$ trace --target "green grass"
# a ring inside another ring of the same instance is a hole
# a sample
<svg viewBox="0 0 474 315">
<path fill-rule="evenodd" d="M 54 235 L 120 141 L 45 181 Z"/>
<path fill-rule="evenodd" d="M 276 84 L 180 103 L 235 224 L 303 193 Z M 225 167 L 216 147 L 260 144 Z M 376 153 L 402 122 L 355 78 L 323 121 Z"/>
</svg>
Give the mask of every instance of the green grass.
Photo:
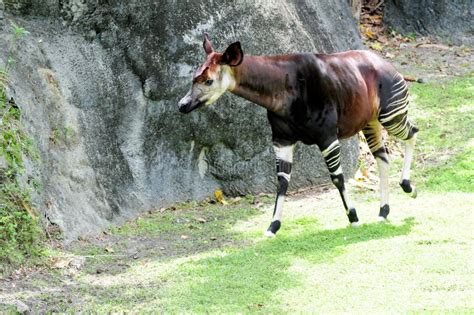
<svg viewBox="0 0 474 315">
<path fill-rule="evenodd" d="M 420 130 L 417 146 L 417 160 L 414 167 L 414 179 L 423 184 L 423 188 L 435 191 L 455 191 L 474 192 L 474 77 L 465 77 L 430 83 L 425 85 L 413 84 L 410 89 L 414 99 L 410 112 Z"/>
<path fill-rule="evenodd" d="M 351 245 L 372 240 L 391 238 L 409 233 L 414 223 L 413 219 L 408 219 L 400 226 L 390 225 L 370 224 L 361 229 L 350 230 L 343 228 L 332 230 L 319 230 L 317 222 L 303 218 L 294 222 L 298 227 L 294 233 L 290 233 L 271 241 L 261 242 L 239 249 L 229 248 L 212 252 L 178 265 L 176 269 L 161 274 L 155 270 L 157 285 L 164 287 L 160 290 L 133 290 L 130 296 L 121 296 L 120 306 L 115 308 L 117 300 L 100 302 L 94 305 L 93 309 L 104 311 L 130 309 L 147 311 L 155 309 L 161 309 L 168 312 L 208 312 L 212 313 L 227 312 L 237 312 L 257 310 L 268 312 L 278 312 L 281 306 L 270 302 L 274 294 L 282 288 L 296 288 L 303 280 L 293 276 L 288 270 L 295 259 L 302 259 L 313 264 L 329 263 L 345 252 L 344 248 Z M 172 283 L 160 284 L 165 279 L 174 279 Z M 137 296 L 141 301 L 141 308 L 136 306 Z M 153 263 L 148 268 L 154 268 L 161 265 Z"/>
<path fill-rule="evenodd" d="M 284 227 L 276 239 L 270 240 L 261 237 L 261 232 L 268 222 L 269 213 L 246 218 L 235 225 L 231 230 L 249 241 L 236 246 L 223 246 L 209 250 L 167 259 L 157 257 L 133 263 L 125 272 L 114 275 L 84 275 L 79 278 L 80 287 L 77 292 L 86 302 L 77 308 L 66 307 L 62 310 L 110 312 L 132 311 L 137 312 L 158 311 L 173 313 L 304 313 L 314 312 L 335 313 L 371 313 L 437 311 L 473 311 L 473 267 L 468 252 L 472 250 L 472 219 L 470 205 L 466 202 L 473 194 L 455 192 L 443 194 L 425 192 L 419 199 L 409 199 L 401 192 L 394 192 L 391 224 L 374 223 L 379 201 L 372 201 L 359 205 L 359 216 L 366 224 L 358 229 L 347 228 L 340 205 L 336 202 L 337 192 L 331 191 L 322 198 L 309 205 L 307 200 L 289 200 L 285 209 Z"/>
</svg>

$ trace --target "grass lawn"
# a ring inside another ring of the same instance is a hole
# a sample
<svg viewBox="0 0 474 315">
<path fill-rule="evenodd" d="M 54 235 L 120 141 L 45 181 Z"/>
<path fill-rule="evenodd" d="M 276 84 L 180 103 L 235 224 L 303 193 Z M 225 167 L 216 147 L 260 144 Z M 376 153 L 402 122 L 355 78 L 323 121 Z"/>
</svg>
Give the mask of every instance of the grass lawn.
<svg viewBox="0 0 474 315">
<path fill-rule="evenodd" d="M 272 205 L 268 197 L 258 209 L 252 201 L 244 198 L 234 205 L 225 206 L 201 203 L 183 204 L 175 211 L 156 212 L 110 231 L 109 242 L 73 248 L 70 253 L 87 257 L 84 269 L 68 278 L 69 284 L 56 284 L 61 289 L 34 293 L 23 291 L 7 297 L 38 301 L 38 310 L 60 311 L 198 313 L 324 313 L 328 314 L 349 313 L 373 314 L 388 313 L 474 313 L 474 250 L 473 246 L 474 206 L 474 78 L 466 77 L 421 85 L 415 84 L 410 87 L 413 99 L 410 111 L 420 130 L 412 179 L 418 188 L 418 199 L 412 199 L 405 195 L 398 186 L 401 159 L 394 157 L 391 170 L 391 204 L 390 223 L 375 223 L 379 207 L 378 192 L 363 190 L 355 186 L 348 188 L 363 224 L 359 229 L 349 228 L 337 191 L 313 192 L 289 197 L 285 204 L 282 230 L 275 239 L 265 239 L 262 235 L 270 220 Z M 63 270 L 55 279 L 66 276 Z M 122 268 L 115 268 L 119 263 L 126 265 Z M 104 246 L 111 255 L 105 255 Z"/>
</svg>

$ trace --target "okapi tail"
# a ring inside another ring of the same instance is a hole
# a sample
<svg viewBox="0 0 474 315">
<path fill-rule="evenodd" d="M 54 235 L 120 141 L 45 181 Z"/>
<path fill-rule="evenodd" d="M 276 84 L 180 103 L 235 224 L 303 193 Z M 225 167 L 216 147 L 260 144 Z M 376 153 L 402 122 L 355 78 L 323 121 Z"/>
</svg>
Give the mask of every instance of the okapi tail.
<svg viewBox="0 0 474 315">
<path fill-rule="evenodd" d="M 416 82 L 421 84 L 426 83 L 426 82 L 427 81 L 422 78 L 416 79 L 410 76 L 403 76 L 404 80 L 408 82 Z"/>
</svg>

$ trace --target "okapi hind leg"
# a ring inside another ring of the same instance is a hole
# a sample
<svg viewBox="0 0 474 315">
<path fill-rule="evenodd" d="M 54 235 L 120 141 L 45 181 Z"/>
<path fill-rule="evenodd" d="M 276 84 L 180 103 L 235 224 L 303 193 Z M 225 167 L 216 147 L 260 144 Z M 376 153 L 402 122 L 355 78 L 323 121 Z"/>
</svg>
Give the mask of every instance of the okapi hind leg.
<svg viewBox="0 0 474 315">
<path fill-rule="evenodd" d="M 388 99 L 382 102 L 378 119 L 390 135 L 405 141 L 405 154 L 401 180 L 400 185 L 404 191 L 414 197 L 417 195 L 416 190 L 411 184 L 409 180 L 411 163 L 413 158 L 413 154 L 416 141 L 416 134 L 419 130 L 408 118 L 408 88 L 406 83 L 402 76 L 397 73 L 394 75 L 391 89 L 388 94 Z"/>
<path fill-rule="evenodd" d="M 320 147 L 322 154 L 324 158 L 330 174 L 331 180 L 338 190 L 340 194 L 346 213 L 350 222 L 352 226 L 359 226 L 359 220 L 357 216 L 356 209 L 352 206 L 345 187 L 344 178 L 340 161 L 341 160 L 340 153 L 340 145 L 339 140 L 336 139 L 328 146 L 324 148 Z"/>
<path fill-rule="evenodd" d="M 278 189 L 271 223 L 264 235 L 268 237 L 274 237 L 280 228 L 281 227 L 282 205 L 287 191 L 291 176 L 291 171 L 293 160 L 293 155 L 294 145 L 280 146 L 282 145 L 275 144 L 274 149 L 276 156 L 276 162 L 278 182 Z"/>
<path fill-rule="evenodd" d="M 372 121 L 362 130 L 372 154 L 377 162 L 379 177 L 380 204 L 379 221 L 385 221 L 390 211 L 389 202 L 389 160 L 387 152 L 383 142 L 380 123 L 377 121 Z"/>
</svg>

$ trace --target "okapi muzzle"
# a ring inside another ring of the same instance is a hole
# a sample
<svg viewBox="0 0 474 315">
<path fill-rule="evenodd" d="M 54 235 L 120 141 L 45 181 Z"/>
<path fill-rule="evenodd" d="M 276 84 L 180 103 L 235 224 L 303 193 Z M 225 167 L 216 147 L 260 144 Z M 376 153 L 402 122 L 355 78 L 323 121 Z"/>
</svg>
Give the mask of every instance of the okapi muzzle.
<svg viewBox="0 0 474 315">
<path fill-rule="evenodd" d="M 193 93 L 195 89 L 193 88 L 179 101 L 178 106 L 178 108 L 181 113 L 189 113 L 194 110 L 201 107 L 202 106 L 207 102 L 203 100 L 201 100 L 195 95 L 193 95 L 197 93 Z"/>
<path fill-rule="evenodd" d="M 239 42 L 230 45 L 224 53 L 215 53 L 206 33 L 205 33 L 203 46 L 206 53 L 206 61 L 196 71 L 193 76 L 193 81 L 192 86 L 188 93 L 179 101 L 178 106 L 179 111 L 183 113 L 188 113 L 204 105 L 210 105 L 214 102 L 227 91 L 232 90 L 235 86 L 235 80 L 232 68 L 237 66 L 243 61 L 243 53 Z"/>
<path fill-rule="evenodd" d="M 341 163 L 341 148 L 339 140 L 353 136 L 362 131 L 378 166 L 380 181 L 380 205 L 378 219 L 385 222 L 390 211 L 388 195 L 389 181 L 388 173 L 389 159 L 383 142 L 382 129 L 386 130 L 389 135 L 405 141 L 405 153 L 400 185 L 405 192 L 416 198 L 416 189 L 410 183 L 410 169 L 418 130 L 408 118 L 408 88 L 405 79 L 386 61 L 371 51 L 349 51 L 332 54 L 318 54 L 306 53 L 272 56 L 258 56 L 244 55 L 239 42 L 231 44 L 224 53 L 215 53 L 206 33 L 203 44 L 207 59 L 194 73 L 192 87 L 179 103 L 179 112 L 188 113 L 201 106 L 211 104 L 227 91 L 246 99 L 267 109 L 267 115 L 272 131 L 272 140 L 276 158 L 278 189 L 271 223 L 264 234 L 272 238 L 281 227 L 282 206 L 291 178 L 294 146 L 298 142 L 318 146 L 326 163 L 330 179 L 339 192 L 346 215 L 352 227 L 359 225 L 359 219 L 345 187 L 345 180 Z"/>
</svg>

